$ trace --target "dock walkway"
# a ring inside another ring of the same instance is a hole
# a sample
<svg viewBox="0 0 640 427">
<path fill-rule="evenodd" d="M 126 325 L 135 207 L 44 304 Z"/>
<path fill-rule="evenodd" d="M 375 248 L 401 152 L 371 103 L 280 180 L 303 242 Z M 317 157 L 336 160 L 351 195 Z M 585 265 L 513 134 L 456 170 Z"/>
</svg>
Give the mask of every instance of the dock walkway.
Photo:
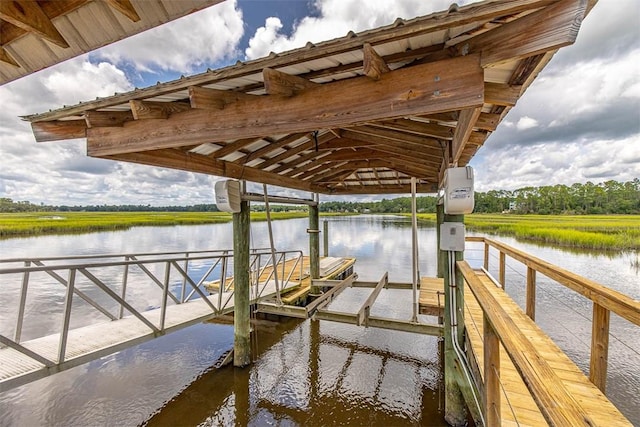
<svg viewBox="0 0 640 427">
<path fill-rule="evenodd" d="M 504 291 L 496 286 L 489 277 L 482 272 L 476 271 L 476 275 L 498 301 L 500 305 L 532 343 L 550 366 L 568 392 L 596 425 L 609 426 L 631 426 L 629 422 L 609 400 L 549 337 L 544 333 Z M 500 345 L 500 382 L 502 390 L 501 411 L 502 426 L 539 426 L 548 424 L 526 385 L 502 345 Z M 472 365 L 477 366 L 476 372 L 484 381 L 483 326 L 483 311 L 469 287 L 465 285 L 465 326 L 471 354 L 473 356 Z M 436 313 L 444 305 L 443 280 L 436 278 L 421 278 L 420 312 Z"/>
<path fill-rule="evenodd" d="M 234 307 L 233 292 L 223 292 L 222 301 L 228 301 L 222 310 L 216 312 L 202 298 L 175 305 L 168 305 L 164 314 L 164 322 L 162 322 L 162 309 L 158 308 L 146 311 L 141 313 L 147 322 L 133 315 L 110 321 L 93 324 L 68 331 L 64 353 L 63 362 L 59 363 L 60 358 L 59 347 L 61 340 L 61 333 L 50 335 L 19 343 L 23 348 L 45 360 L 39 360 L 10 347 L 0 347 L 0 392 L 79 365 L 112 353 L 174 331 L 233 311 Z M 252 292 L 251 304 L 256 303 L 260 300 L 271 298 L 276 294 L 275 283 L 269 280 L 259 296 Z M 213 306 L 217 305 L 219 294 L 206 297 Z"/>
</svg>

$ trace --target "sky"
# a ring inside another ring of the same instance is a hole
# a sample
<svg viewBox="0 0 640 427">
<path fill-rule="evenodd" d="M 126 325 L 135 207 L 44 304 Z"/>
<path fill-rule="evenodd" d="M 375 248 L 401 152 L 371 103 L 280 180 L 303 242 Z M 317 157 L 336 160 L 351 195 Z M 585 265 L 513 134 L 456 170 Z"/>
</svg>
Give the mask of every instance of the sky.
<svg viewBox="0 0 640 427">
<path fill-rule="evenodd" d="M 41 112 L 166 81 L 247 60 L 321 41 L 389 24 L 399 17 L 408 19 L 449 8 L 450 0 L 292 0 L 278 1 L 256 0 L 228 0 L 217 5 L 85 55 L 70 60 L 0 87 L 0 197 L 49 205 L 81 205 L 126 204 L 162 206 L 213 203 L 213 186 L 218 177 L 86 157 L 85 140 L 36 143 L 28 123 L 18 117 Z M 583 24 L 575 44 L 559 51 L 472 160 L 476 191 L 513 190 L 521 187 L 608 181 L 629 181 L 640 177 L 640 0 L 600 0 Z M 359 200 L 375 200 L 383 197 L 358 196 Z M 461 6 L 471 1 L 457 1 Z M 321 200 L 335 199 L 321 195 Z"/>
</svg>

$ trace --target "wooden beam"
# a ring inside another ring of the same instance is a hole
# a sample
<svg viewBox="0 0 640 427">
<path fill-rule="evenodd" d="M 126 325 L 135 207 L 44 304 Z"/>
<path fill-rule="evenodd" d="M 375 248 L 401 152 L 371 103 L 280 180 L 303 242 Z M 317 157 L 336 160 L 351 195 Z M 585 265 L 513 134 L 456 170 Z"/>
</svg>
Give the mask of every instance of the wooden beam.
<svg viewBox="0 0 640 427">
<path fill-rule="evenodd" d="M 313 191 L 309 183 L 285 177 L 275 174 L 214 159 L 200 154 L 185 152 L 178 149 L 164 149 L 135 153 L 128 153 L 104 157 L 106 158 L 161 167 L 165 167 L 193 172 L 245 180 L 307 191 Z"/>
<path fill-rule="evenodd" d="M 390 70 L 384 59 L 383 60 L 368 42 L 363 45 L 363 71 L 366 76 L 374 80 L 379 80 L 383 74 L 388 73 Z"/>
<path fill-rule="evenodd" d="M 241 100 L 250 100 L 257 96 L 230 90 L 220 90 L 196 86 L 190 86 L 188 89 L 191 107 L 195 109 L 218 110 L 224 109 L 227 105 L 232 104 Z"/>
<path fill-rule="evenodd" d="M 306 90 L 291 98 L 268 96 L 259 96 L 249 101 L 240 100 L 227 106 L 224 110 L 214 112 L 195 109 L 162 120 L 150 122 L 138 121 L 127 123 L 121 128 L 98 128 L 89 130 L 87 145 L 89 155 L 98 156 L 199 144 L 207 142 L 301 132 L 354 125 L 374 120 L 387 119 L 417 114 L 426 114 L 483 105 L 484 75 L 479 65 L 479 56 L 471 55 L 443 61 L 395 70 L 386 74 L 378 81 L 363 77 L 337 81 Z"/>
<path fill-rule="evenodd" d="M 122 126 L 125 122 L 135 120 L 131 111 L 88 111 L 83 114 L 88 128 L 97 127 L 103 127 Z"/>
<path fill-rule="evenodd" d="M 458 122 L 451 145 L 452 149 L 452 160 L 455 164 L 460 158 L 472 132 L 475 124 L 481 112 L 481 107 L 465 109 L 460 111 L 459 119 Z"/>
<path fill-rule="evenodd" d="M 82 138 L 86 137 L 87 126 L 85 120 L 71 120 L 67 121 L 62 121 L 40 122 L 31 123 L 32 131 L 34 135 L 36 142 L 44 142 Z"/>
<path fill-rule="evenodd" d="M 7 63 L 16 67 L 20 67 L 20 66 L 10 54 L 1 45 L 0 47 L 0 61 Z"/>
<path fill-rule="evenodd" d="M 562 0 L 540 10 L 510 22 L 460 43 L 457 47 L 459 53 L 481 53 L 481 67 L 495 66 L 508 61 L 516 60 L 558 49 L 574 43 L 587 9 L 587 0 Z"/>
<path fill-rule="evenodd" d="M 363 325 L 368 326 L 368 321 L 371 307 L 374 305 L 375 301 L 382 289 L 388 285 L 388 273 L 386 271 L 378 283 L 377 283 L 372 292 L 367 299 L 363 304 L 357 313 L 357 325 L 359 326 Z"/>
<path fill-rule="evenodd" d="M 266 93 L 270 95 L 279 95 L 287 97 L 290 97 L 302 91 L 316 87 L 318 84 L 298 76 L 288 74 L 269 68 L 264 68 L 263 73 L 264 85 Z"/>
<path fill-rule="evenodd" d="M 68 48 L 69 44 L 59 32 L 47 15 L 44 12 L 36 1 L 24 0 L 18 0 L 4 1 L 0 1 L 0 19 L 4 20 L 12 24 L 29 32 L 35 33 L 41 37 L 46 39 L 62 48 Z"/>
<path fill-rule="evenodd" d="M 121 13 L 133 22 L 137 22 L 141 19 L 134 7 L 129 0 L 107 0 L 107 2 L 111 7 L 115 9 Z"/>
<path fill-rule="evenodd" d="M 132 114 L 135 120 L 154 119 L 166 119 L 175 113 L 191 110 L 191 104 L 184 102 L 157 102 L 149 101 L 131 100 L 129 102 Z"/>
<path fill-rule="evenodd" d="M 522 86 L 518 85 L 511 85 L 495 83 L 491 83 L 487 82 L 484 87 L 484 98 L 486 103 L 502 106 L 515 106 L 521 92 Z"/>
</svg>

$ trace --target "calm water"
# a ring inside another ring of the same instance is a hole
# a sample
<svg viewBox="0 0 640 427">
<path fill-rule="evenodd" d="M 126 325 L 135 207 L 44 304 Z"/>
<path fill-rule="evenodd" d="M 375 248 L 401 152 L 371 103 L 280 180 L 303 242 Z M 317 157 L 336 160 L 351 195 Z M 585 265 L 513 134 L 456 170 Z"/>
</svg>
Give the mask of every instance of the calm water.
<svg viewBox="0 0 640 427">
<path fill-rule="evenodd" d="M 230 325 L 209 323 L 199 324 L 87 364 L 0 394 L 0 426 L 62 425 L 236 425 L 443 425 L 439 342 L 435 338 L 399 332 L 360 328 L 336 323 L 293 320 L 279 323 L 257 320 L 253 342 L 255 362 L 250 369 L 238 370 L 233 368 L 211 369 L 220 356 L 232 347 L 233 331 Z M 124 231 L 71 236 L 50 236 L 0 241 L 0 257 L 40 256 L 159 251 L 176 251 L 232 248 L 231 224 L 219 225 L 140 228 Z M 404 218 L 363 216 L 330 218 L 330 255 L 357 257 L 356 269 L 361 280 L 378 280 L 386 270 L 391 281 L 411 281 L 410 225 Z M 538 275 L 537 321 L 583 370 L 588 369 L 591 303 Z M 640 289 L 637 254 L 588 254 L 526 244 L 507 238 L 499 240 L 639 299 Z M 612 315 L 608 385 L 608 395 L 634 423 L 640 425 L 640 330 Z M 306 219 L 273 222 L 277 250 L 307 249 Z M 51 329 L 51 323 L 59 324 L 50 303 L 46 303 L 47 289 L 32 292 L 28 330 L 33 334 Z M 409 319 L 411 296 L 401 291 L 383 290 L 371 314 Z M 435 276 L 435 228 L 425 227 L 419 230 L 421 276 Z M 516 262 L 507 262 L 507 290 L 522 306 L 526 270 Z M 369 291 L 347 288 L 332 308 L 359 305 Z M 269 244 L 265 222 L 252 224 L 252 246 L 265 247 Z M 9 299 L 0 299 L 0 333 L 11 334 L 13 326 L 6 321 Z M 482 261 L 481 246 L 469 247 L 466 258 L 477 267 Z M 497 275 L 497 256 L 493 253 L 490 270 Z"/>
</svg>

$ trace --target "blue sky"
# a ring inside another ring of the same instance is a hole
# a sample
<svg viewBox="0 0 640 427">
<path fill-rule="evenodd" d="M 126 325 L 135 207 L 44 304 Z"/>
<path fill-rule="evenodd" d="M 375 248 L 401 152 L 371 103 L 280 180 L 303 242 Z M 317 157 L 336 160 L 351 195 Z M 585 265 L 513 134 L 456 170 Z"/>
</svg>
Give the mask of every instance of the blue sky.
<svg viewBox="0 0 640 427">
<path fill-rule="evenodd" d="M 450 0 L 290 0 L 286 1 L 228 0 L 223 3 L 0 87 L 0 197 L 49 204 L 127 204 L 182 205 L 212 202 L 215 177 L 85 157 L 84 140 L 36 144 L 27 124 L 17 116 L 37 113 L 139 87 L 143 87 L 235 63 L 302 46 L 308 41 L 318 42 L 392 23 L 398 16 L 407 19 L 448 8 Z M 595 183 L 611 179 L 625 181 L 640 177 L 640 0 L 601 0 L 583 23 L 577 42 L 558 53 L 471 162 L 476 169 L 476 190 L 483 191 L 591 181 Z"/>
</svg>

